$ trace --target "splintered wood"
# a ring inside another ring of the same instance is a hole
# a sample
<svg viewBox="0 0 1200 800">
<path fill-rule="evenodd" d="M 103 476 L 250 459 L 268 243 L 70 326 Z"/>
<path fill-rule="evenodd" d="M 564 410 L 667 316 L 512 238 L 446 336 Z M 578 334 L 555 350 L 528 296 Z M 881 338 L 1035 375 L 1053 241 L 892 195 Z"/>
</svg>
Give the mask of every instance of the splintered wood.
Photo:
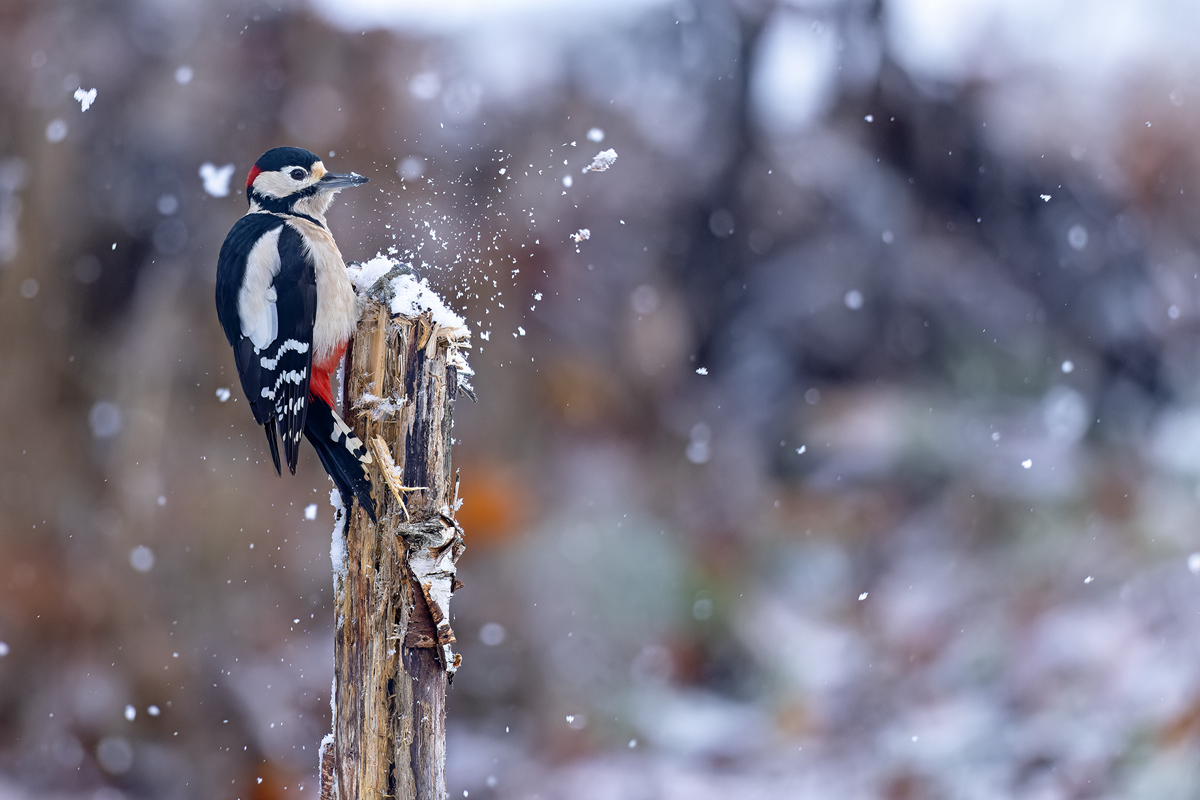
<svg viewBox="0 0 1200 800">
<path fill-rule="evenodd" d="M 457 348 L 467 346 L 458 333 L 436 326 L 428 313 L 417 317 L 393 316 L 387 306 L 369 299 L 352 343 L 344 385 L 344 417 L 374 456 L 370 474 L 379 516 L 377 525 L 356 505 L 347 523 L 344 570 L 335 570 L 336 633 L 333 741 L 321 747 L 321 800 L 445 799 L 445 701 L 448 679 L 461 663 L 452 648 L 455 638 L 449 623 L 449 598 L 455 587 L 455 563 L 463 550 L 462 533 L 454 518 L 458 490 L 451 471 L 451 414 L 460 383 L 456 364 L 463 363 Z"/>
</svg>

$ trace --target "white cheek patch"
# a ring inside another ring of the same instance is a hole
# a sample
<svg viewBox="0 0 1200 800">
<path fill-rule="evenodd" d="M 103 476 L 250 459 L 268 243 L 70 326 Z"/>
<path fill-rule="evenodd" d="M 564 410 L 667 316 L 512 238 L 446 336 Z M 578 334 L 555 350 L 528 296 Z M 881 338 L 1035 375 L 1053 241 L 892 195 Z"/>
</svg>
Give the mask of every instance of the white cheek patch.
<svg viewBox="0 0 1200 800">
<path fill-rule="evenodd" d="M 245 274 L 238 298 L 238 310 L 241 334 L 250 339 L 257 352 L 266 349 L 278 337 L 278 314 L 276 306 L 277 295 L 271 284 L 280 271 L 281 265 L 277 242 L 283 227 L 279 227 L 262 236 L 253 246 L 248 256 Z"/>
<path fill-rule="evenodd" d="M 254 190 L 259 193 L 274 198 L 280 198 L 291 194 L 307 186 L 314 181 L 315 171 L 311 176 L 307 171 L 304 179 L 298 181 L 291 178 L 290 173 L 294 168 L 306 169 L 297 165 L 286 167 L 279 171 L 261 172 L 256 177 L 252 185 Z"/>
</svg>

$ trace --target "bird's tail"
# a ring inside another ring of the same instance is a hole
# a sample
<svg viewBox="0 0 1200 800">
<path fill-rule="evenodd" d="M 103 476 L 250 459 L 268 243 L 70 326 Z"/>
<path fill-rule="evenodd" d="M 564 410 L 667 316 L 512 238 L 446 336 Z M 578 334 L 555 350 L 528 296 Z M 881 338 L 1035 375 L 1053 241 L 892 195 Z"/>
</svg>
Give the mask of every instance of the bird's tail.
<svg viewBox="0 0 1200 800">
<path fill-rule="evenodd" d="M 367 512 L 373 522 L 377 520 L 366 466 L 372 463 L 372 458 L 361 440 L 356 437 L 348 426 L 322 398 L 310 395 L 304 433 L 316 451 L 325 469 L 334 482 L 349 508 L 349 498 L 354 497 Z"/>
</svg>

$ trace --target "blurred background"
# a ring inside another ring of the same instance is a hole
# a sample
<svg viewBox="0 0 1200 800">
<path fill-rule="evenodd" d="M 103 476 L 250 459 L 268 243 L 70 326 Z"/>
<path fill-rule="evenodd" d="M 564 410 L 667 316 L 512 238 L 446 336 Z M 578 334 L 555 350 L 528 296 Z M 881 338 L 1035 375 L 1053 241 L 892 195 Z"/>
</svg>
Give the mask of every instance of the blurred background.
<svg viewBox="0 0 1200 800">
<path fill-rule="evenodd" d="M 414 264 L 472 324 L 478 403 L 458 401 L 455 426 L 468 546 L 453 609 L 464 664 L 451 689 L 448 775 L 452 798 L 1193 798 L 1200 792 L 1200 63 L 1193 44 L 1200 6 L 1180 0 L 575 0 L 210 0 L 5 0 L 0 7 L 0 799 L 316 798 L 317 743 L 329 729 L 332 644 L 329 481 L 307 447 L 296 478 L 274 476 L 212 308 L 216 251 L 246 204 L 239 186 L 261 151 L 286 143 L 317 151 L 331 169 L 369 175 L 367 187 L 343 194 L 329 221 L 347 260 L 389 253 Z M 584 171 L 606 149 L 618 156 L 608 171 Z"/>
</svg>

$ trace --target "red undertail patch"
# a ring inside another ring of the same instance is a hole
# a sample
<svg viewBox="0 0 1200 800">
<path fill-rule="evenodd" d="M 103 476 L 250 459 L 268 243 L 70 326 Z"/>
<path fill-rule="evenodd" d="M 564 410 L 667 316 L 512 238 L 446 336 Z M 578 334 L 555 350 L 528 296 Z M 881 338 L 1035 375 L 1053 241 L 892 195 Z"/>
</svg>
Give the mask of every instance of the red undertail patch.
<svg viewBox="0 0 1200 800">
<path fill-rule="evenodd" d="M 346 349 L 346 344 L 321 362 L 313 364 L 312 375 L 309 386 L 310 395 L 321 399 L 332 408 L 336 407 L 333 398 L 331 383 L 332 374 L 336 373 Z"/>
</svg>

